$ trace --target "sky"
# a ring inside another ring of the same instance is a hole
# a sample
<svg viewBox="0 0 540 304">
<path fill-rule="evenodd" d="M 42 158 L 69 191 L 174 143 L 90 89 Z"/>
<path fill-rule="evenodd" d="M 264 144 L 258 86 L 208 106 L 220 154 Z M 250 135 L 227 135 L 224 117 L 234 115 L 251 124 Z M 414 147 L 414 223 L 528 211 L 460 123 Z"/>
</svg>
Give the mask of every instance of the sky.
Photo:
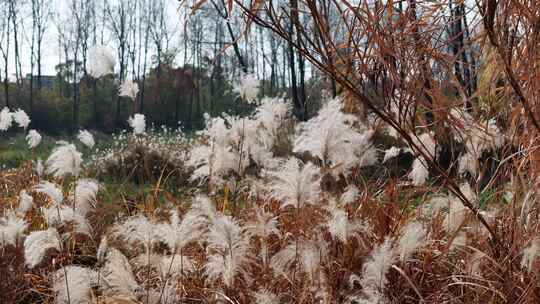
<svg viewBox="0 0 540 304">
<path fill-rule="evenodd" d="M 59 29 L 66 25 L 62 20 L 70 21 L 69 6 L 72 0 L 51 0 L 53 3 L 52 15 L 48 23 L 43 43 L 42 52 L 42 70 L 43 75 L 55 75 L 55 67 L 59 62 L 59 55 L 61 52 L 58 41 L 58 37 Z M 182 14 L 178 10 L 178 0 L 165 0 L 167 7 L 166 12 L 167 16 L 166 18 L 168 27 L 174 32 L 170 47 L 179 49 L 180 55 L 176 58 L 183 58 L 182 53 L 183 49 L 180 41 L 183 28 Z M 30 72 L 30 38 L 32 23 L 30 1 L 24 1 L 28 3 L 21 14 L 24 18 L 23 25 L 25 31 L 20 31 L 22 43 L 21 52 L 21 60 L 23 76 Z M 14 57 L 12 48 L 8 67 L 11 78 L 15 70 Z M 474 24 L 478 22 L 478 14 L 470 10 L 467 14 L 469 19 L 469 24 Z M 104 44 L 116 50 L 114 42 L 110 35 L 106 35 Z M 113 5 L 118 0 L 90 0 L 99 3 L 107 1 Z M 0 68 L 3 68 L 3 61 L 0 61 Z M 150 53 L 149 58 L 154 54 Z M 128 2 L 133 0 L 124 0 Z M 13 49 L 13 42 L 11 46 Z"/>
<path fill-rule="evenodd" d="M 61 20 L 69 20 L 69 10 L 68 6 L 71 0 L 52 0 L 53 4 L 52 15 L 48 22 L 42 47 L 42 75 L 55 75 L 55 67 L 59 62 L 59 55 L 61 51 L 58 42 L 58 36 L 59 30 L 63 25 Z M 21 13 L 24 18 L 22 25 L 25 31 L 20 31 L 21 47 L 21 63 L 23 75 L 29 74 L 31 69 L 30 50 L 30 44 L 32 24 L 31 7 L 27 4 Z M 176 32 L 176 37 L 172 39 L 171 47 L 175 47 L 178 45 L 181 22 L 181 14 L 177 11 L 178 1 L 167 1 L 167 21 L 168 27 Z M 13 48 L 10 55 L 9 69 L 10 77 L 14 77 L 15 67 Z M 106 35 L 104 44 L 109 46 L 115 48 L 114 42 L 110 35 Z M 3 70 L 3 61 L 0 61 L 0 66 Z M 109 0 L 111 4 L 116 0 Z M 13 41 L 11 41 L 11 49 L 13 46 Z"/>
</svg>

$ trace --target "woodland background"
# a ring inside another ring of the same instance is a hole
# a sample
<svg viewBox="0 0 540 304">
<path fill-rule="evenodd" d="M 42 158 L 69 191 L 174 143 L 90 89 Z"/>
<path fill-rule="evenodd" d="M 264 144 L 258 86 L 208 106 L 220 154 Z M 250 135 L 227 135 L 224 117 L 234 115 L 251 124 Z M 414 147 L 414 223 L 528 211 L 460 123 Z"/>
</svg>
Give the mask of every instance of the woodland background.
<svg viewBox="0 0 540 304">
<path fill-rule="evenodd" d="M 229 15 L 222 0 L 213 1 L 195 11 L 190 6 L 163 0 L 106 0 L 102 1 L 80 0 L 59 1 L 49 0 L 1 0 L 0 5 L 0 56 L 1 82 L 0 106 L 25 109 L 32 119 L 32 128 L 52 134 L 71 133 L 81 128 L 87 128 L 108 133 L 126 127 L 126 119 L 134 112 L 144 113 L 151 124 L 177 127 L 179 121 L 185 129 L 202 128 L 204 112 L 213 115 L 223 112 L 240 113 L 247 111 L 237 101 L 231 90 L 234 82 L 244 73 L 255 73 L 262 82 L 260 95 L 272 96 L 281 95 L 293 96 L 302 104 L 311 104 L 315 112 L 323 88 L 331 89 L 322 76 L 285 42 L 272 32 L 258 28 L 246 29 L 240 12 Z M 97 80 L 89 76 L 87 63 L 88 51 L 92 45 L 107 45 L 116 52 L 117 60 L 117 74 Z M 136 102 L 116 96 L 118 84 L 130 78 L 139 84 L 140 92 Z M 55 74 L 45 75 L 42 67 L 55 61 Z M 179 20 L 171 25 L 170 15 Z M 61 11 L 56 10 L 59 2 L 62 6 Z"/>
</svg>

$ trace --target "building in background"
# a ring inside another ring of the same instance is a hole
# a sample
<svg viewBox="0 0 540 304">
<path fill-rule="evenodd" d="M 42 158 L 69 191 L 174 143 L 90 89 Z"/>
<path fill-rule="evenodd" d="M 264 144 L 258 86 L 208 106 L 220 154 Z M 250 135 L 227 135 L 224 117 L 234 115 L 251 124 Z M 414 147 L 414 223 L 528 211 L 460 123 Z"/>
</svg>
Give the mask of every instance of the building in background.
<svg viewBox="0 0 540 304">
<path fill-rule="evenodd" d="M 42 88 L 45 89 L 53 89 L 56 77 L 57 76 L 43 75 L 41 76 L 41 80 Z M 33 78 L 34 84 L 34 88 L 38 88 L 38 76 L 34 74 Z M 31 74 L 27 73 L 26 76 L 25 82 L 29 84 L 29 83 L 31 79 Z"/>
</svg>

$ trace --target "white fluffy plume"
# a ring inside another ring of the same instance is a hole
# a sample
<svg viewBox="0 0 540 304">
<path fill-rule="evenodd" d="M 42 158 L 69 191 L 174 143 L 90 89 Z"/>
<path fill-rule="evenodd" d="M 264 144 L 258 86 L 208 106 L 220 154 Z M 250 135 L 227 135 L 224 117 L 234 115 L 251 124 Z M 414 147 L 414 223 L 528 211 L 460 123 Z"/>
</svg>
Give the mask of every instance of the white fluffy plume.
<svg viewBox="0 0 540 304">
<path fill-rule="evenodd" d="M 39 231 L 35 231 L 29 234 L 26 238 L 24 242 L 24 247 L 25 263 L 29 268 L 33 268 L 39 264 L 44 257 L 46 253 L 49 249 L 55 249 L 60 250 L 61 246 L 60 241 L 60 236 L 55 228 L 48 228 L 50 229 Z"/>
<path fill-rule="evenodd" d="M 411 172 L 408 174 L 408 178 L 412 180 L 412 185 L 419 186 L 425 184 L 429 176 L 429 171 L 428 164 L 425 158 L 419 152 L 417 156 L 413 163 Z M 424 133 L 418 136 L 413 135 L 411 137 L 416 146 L 424 153 L 431 157 L 437 157 L 437 146 L 432 133 Z"/>
<path fill-rule="evenodd" d="M 525 270 L 532 271 L 533 269 L 533 265 L 538 256 L 540 252 L 540 239 L 537 238 L 532 241 L 528 247 L 527 247 L 523 250 L 523 254 L 521 262 L 521 267 L 527 269 Z"/>
<path fill-rule="evenodd" d="M 178 293 L 177 288 L 177 282 L 173 281 L 174 280 L 169 280 L 164 283 L 160 288 L 155 289 L 150 289 L 148 293 L 148 302 L 145 295 L 145 303 L 158 304 L 174 304 L 183 302 L 183 297 Z"/>
<path fill-rule="evenodd" d="M 375 295 L 383 291 L 384 288 L 388 281 L 386 276 L 390 268 L 395 260 L 395 256 L 392 247 L 391 239 L 387 238 L 383 243 L 372 250 L 369 261 L 368 259 L 363 266 L 362 278 L 360 283 L 366 293 Z"/>
<path fill-rule="evenodd" d="M 448 199 L 448 213 L 444 219 L 443 226 L 447 232 L 453 232 L 457 231 L 465 220 L 468 213 L 468 210 L 463 204 L 457 197 L 449 196 Z M 460 185 L 460 191 L 464 194 L 467 199 L 473 203 L 475 203 L 476 198 L 476 194 L 474 193 L 469 185 L 465 183 L 465 184 Z"/>
<path fill-rule="evenodd" d="M 287 276 L 290 271 L 292 271 L 292 267 L 298 255 L 300 245 L 299 247 L 294 243 L 290 243 L 271 257 L 270 263 L 270 267 L 278 274 L 282 275 Z"/>
<path fill-rule="evenodd" d="M 42 161 L 39 157 L 34 163 L 35 167 L 35 171 L 38 176 L 38 177 L 42 177 L 44 172 L 44 166 Z"/>
<path fill-rule="evenodd" d="M 128 119 L 128 122 L 133 131 L 134 134 L 142 134 L 145 132 L 146 126 L 145 115 L 141 114 L 138 113 Z"/>
<path fill-rule="evenodd" d="M 92 286 L 96 285 L 98 275 L 96 271 L 83 267 L 70 265 L 56 271 L 53 278 L 53 290 L 55 293 L 55 304 L 86 304 L 91 303 L 91 298 Z"/>
<path fill-rule="evenodd" d="M 28 227 L 28 223 L 23 219 L 19 218 L 13 211 L 9 211 L 6 216 L 0 219 L 0 247 L 8 245 L 17 246 L 27 227 Z"/>
<path fill-rule="evenodd" d="M 232 287 L 238 275 L 246 280 L 247 274 L 245 267 L 248 260 L 249 242 L 249 236 L 245 229 L 240 226 L 233 218 L 226 216 L 222 216 L 215 219 L 207 235 L 206 240 L 208 244 L 207 250 L 208 256 L 208 260 L 205 265 L 205 271 L 208 281 L 215 282 L 220 279 L 227 287 Z"/>
<path fill-rule="evenodd" d="M 142 215 L 135 215 L 128 218 L 121 223 L 115 225 L 114 230 L 114 234 L 131 245 L 143 245 L 146 253 L 149 253 L 153 245 L 161 239 L 160 234 L 159 226 L 152 222 L 146 217 Z"/>
<path fill-rule="evenodd" d="M 461 174 L 468 172 L 467 173 L 471 174 L 471 176 L 476 176 L 476 175 L 478 171 L 479 164 L 478 159 L 475 155 L 475 154 L 469 152 L 465 152 L 459 159 L 458 166 L 459 164 L 458 171 Z"/>
<path fill-rule="evenodd" d="M 113 74 L 116 63 L 115 57 L 111 50 L 104 46 L 98 46 L 91 47 L 88 51 L 88 71 L 91 76 L 95 78 L 99 78 L 108 74 Z"/>
<path fill-rule="evenodd" d="M 61 145 L 55 148 L 52 153 L 49 157 L 46 162 L 46 174 L 52 174 L 56 177 L 62 177 L 68 175 L 72 175 L 76 177 L 80 174 L 81 170 L 82 160 L 82 154 L 76 150 L 75 145 L 67 143 L 61 143 Z"/>
<path fill-rule="evenodd" d="M 176 254 L 175 255 L 165 256 L 160 259 L 158 266 L 158 270 L 160 274 L 163 279 L 167 279 L 170 277 L 174 278 L 178 278 L 182 276 L 183 273 L 195 271 L 195 266 L 192 260 L 188 257 L 184 255 Z"/>
<path fill-rule="evenodd" d="M 257 108 L 255 114 L 255 120 L 264 130 L 269 135 L 264 139 L 268 138 L 273 141 L 276 140 L 276 136 L 277 136 L 285 121 L 290 118 L 292 106 L 290 102 L 282 98 L 272 98 L 266 97 L 262 99 L 261 104 Z M 272 144 L 267 142 L 266 144 Z"/>
<path fill-rule="evenodd" d="M 351 238 L 357 238 L 361 233 L 365 233 L 369 231 L 369 227 L 363 223 L 360 219 L 356 219 L 350 220 L 346 211 L 342 209 L 338 206 L 333 206 L 335 207 L 330 208 L 330 212 L 331 216 L 326 225 L 332 237 L 338 240 L 343 243 L 347 243 Z"/>
<path fill-rule="evenodd" d="M 182 221 L 184 224 L 191 226 L 204 236 L 208 233 L 209 229 L 219 216 L 212 202 L 209 198 L 205 196 L 200 195 L 196 196 L 191 208 Z"/>
<path fill-rule="evenodd" d="M 411 134 L 411 138 L 417 147 L 423 152 L 431 156 L 436 156 L 437 152 L 437 146 L 435 141 L 433 132 L 428 132 L 430 133 L 421 133 L 423 134 L 416 136 Z"/>
<path fill-rule="evenodd" d="M 391 159 L 399 155 L 402 149 L 394 146 L 386 150 L 385 151 L 384 157 L 382 162 L 384 163 L 390 159 Z"/>
<path fill-rule="evenodd" d="M 130 264 L 127 258 L 118 250 L 114 248 L 107 248 L 100 251 L 104 265 L 100 271 L 103 280 L 102 284 L 105 295 L 116 296 L 135 297 L 137 293 L 141 288 L 136 281 Z"/>
<path fill-rule="evenodd" d="M 10 111 L 7 107 L 4 107 L 0 112 L 0 131 L 7 131 L 11 126 L 13 121 L 13 117 L 11 112 Z"/>
<path fill-rule="evenodd" d="M 33 204 L 33 197 L 29 195 L 26 191 L 27 190 L 22 190 L 19 194 L 19 205 L 17 211 L 20 215 L 24 215 L 25 214 L 32 208 Z"/>
<path fill-rule="evenodd" d="M 92 149 L 95 144 L 95 142 L 93 136 L 89 131 L 85 130 L 80 130 L 77 137 L 83 144 Z"/>
<path fill-rule="evenodd" d="M 461 140 L 465 145 L 465 152 L 459 160 L 459 173 L 468 173 L 475 178 L 478 174 L 479 164 L 478 160 L 482 155 L 483 152 L 496 149 L 502 146 L 504 139 L 504 135 L 497 126 L 495 120 L 480 123 L 474 121 L 470 115 L 463 115 L 463 123 L 466 127 L 459 131 Z"/>
<path fill-rule="evenodd" d="M 71 195 L 71 199 L 74 203 L 74 209 L 82 215 L 86 215 L 88 211 L 89 211 L 94 207 L 96 200 L 97 195 L 100 188 L 99 184 L 96 180 L 90 179 L 79 179 L 76 184 L 75 189 Z"/>
<path fill-rule="evenodd" d="M 326 256 L 328 252 L 328 243 L 320 238 L 319 239 L 296 242 L 292 242 L 277 253 L 273 255 L 270 262 L 270 266 L 276 273 L 288 277 L 295 271 L 300 271 L 306 274 L 309 280 L 320 279 L 324 279 L 324 274 L 320 271 L 323 264 L 323 260 Z M 299 262 L 298 264 L 294 263 L 297 261 Z"/>
<path fill-rule="evenodd" d="M 283 99 L 277 98 L 265 98 L 252 117 L 245 117 L 231 116 L 225 114 L 221 117 L 210 118 L 209 115 L 205 115 L 206 128 L 199 133 L 202 139 L 191 151 L 187 165 L 195 169 L 190 179 L 206 182 L 211 186 L 220 185 L 227 182 L 226 178 L 233 172 L 240 176 L 247 175 L 246 169 L 252 164 L 260 168 L 275 168 L 276 163 L 273 153 L 273 149 L 278 142 L 287 141 L 287 136 L 284 132 L 287 120 L 290 116 L 291 105 Z"/>
<path fill-rule="evenodd" d="M 26 137 L 27 142 L 30 149 L 34 149 L 35 148 L 40 144 L 42 137 L 37 131 L 32 129 L 31 131 L 30 129 Z"/>
<path fill-rule="evenodd" d="M 408 174 L 408 178 L 411 179 L 413 185 L 419 186 L 425 184 L 425 183 L 429 176 L 429 171 L 427 167 L 426 166 L 424 158 L 420 156 L 420 157 L 416 158 L 413 163 L 411 172 Z"/>
<path fill-rule="evenodd" d="M 45 194 L 50 198 L 53 203 L 53 204 L 58 205 L 62 203 L 63 199 L 63 195 L 62 191 L 57 185 L 47 181 L 43 181 L 35 187 L 35 191 L 41 193 Z"/>
<path fill-rule="evenodd" d="M 159 235 L 163 242 L 168 246 L 171 251 L 176 253 L 181 251 L 182 248 L 192 241 L 198 240 L 203 235 L 203 229 L 200 222 L 190 214 L 181 220 L 176 210 L 171 211 L 170 222 L 168 223 L 158 225 Z"/>
<path fill-rule="evenodd" d="M 139 91 L 139 88 L 137 83 L 133 81 L 124 81 L 119 88 L 119 96 L 123 96 L 128 97 L 134 101 L 136 98 Z"/>
<path fill-rule="evenodd" d="M 256 78 L 255 74 L 243 74 L 239 82 L 235 84 L 233 91 L 239 95 L 246 103 L 250 104 L 255 102 L 257 97 L 259 84 L 259 80 Z"/>
<path fill-rule="evenodd" d="M 260 290 L 258 291 L 253 293 L 254 303 L 259 304 L 280 304 L 280 297 L 271 292 L 267 290 Z"/>
<path fill-rule="evenodd" d="M 80 234 L 91 235 L 91 227 L 89 223 L 85 217 L 76 211 L 72 207 L 64 206 L 58 206 L 52 205 L 48 208 L 43 208 L 43 214 L 49 226 L 59 227 L 66 224 L 71 223 L 73 224 L 73 231 Z"/>
<path fill-rule="evenodd" d="M 341 203 L 345 204 L 349 204 L 354 202 L 358 198 L 359 194 L 360 193 L 358 188 L 354 185 L 350 185 L 346 188 L 345 192 L 343 192 L 340 198 Z"/>
<path fill-rule="evenodd" d="M 293 152 L 308 152 L 315 157 L 319 158 L 325 166 L 332 166 L 334 169 L 334 174 L 343 173 L 347 174 L 352 167 L 359 166 L 364 166 L 373 164 L 377 161 L 375 149 L 372 147 L 371 140 L 373 132 L 366 128 L 363 130 L 358 130 L 352 127 L 352 124 L 357 121 L 356 117 L 352 115 L 341 112 L 341 100 L 337 98 L 328 101 L 318 113 L 319 114 L 308 121 L 297 126 L 296 137 L 294 144 Z"/>
<path fill-rule="evenodd" d="M 281 208 L 291 205 L 296 208 L 300 208 L 307 204 L 315 204 L 319 201 L 320 191 L 320 169 L 311 163 L 303 164 L 296 158 L 290 158 L 284 165 L 277 170 L 269 172 L 269 175 L 272 180 L 269 185 L 270 197 L 281 202 Z"/>
<path fill-rule="evenodd" d="M 278 219 L 271 213 L 265 212 L 263 208 L 256 208 L 255 218 L 253 220 L 247 223 L 246 227 L 250 234 L 255 237 L 259 238 L 261 246 L 261 257 L 263 261 L 263 264 L 267 264 L 268 257 L 269 257 L 267 240 L 271 235 L 275 235 L 279 236 L 282 234 L 278 228 Z"/>
<path fill-rule="evenodd" d="M 302 271 L 306 273 L 311 281 L 317 281 L 326 280 L 325 274 L 322 270 L 323 264 L 324 266 L 324 261 L 328 253 L 328 243 L 318 235 L 316 240 L 311 240 L 301 243 L 299 250 L 300 264 Z"/>
<path fill-rule="evenodd" d="M 422 224 L 416 221 L 412 221 L 407 224 L 402 230 L 401 235 L 398 242 L 398 249 L 399 256 L 402 261 L 406 261 L 416 250 L 424 244 L 426 236 L 426 232 Z"/>
<path fill-rule="evenodd" d="M 20 109 L 18 109 L 18 110 L 12 113 L 13 119 L 18 125 L 20 127 L 25 129 L 26 130 L 29 125 L 31 121 L 29 117 L 24 110 Z"/>
<path fill-rule="evenodd" d="M 226 119 L 220 117 L 212 118 L 205 116 L 206 120 L 206 128 L 200 134 L 204 141 L 198 144 L 193 148 L 187 161 L 187 165 L 195 169 L 191 177 L 192 180 L 198 180 L 202 182 L 208 182 L 211 186 L 224 184 L 226 176 L 230 173 L 235 172 L 242 176 L 244 171 L 252 158 L 255 162 L 261 159 L 260 155 L 267 155 L 265 150 L 258 145 L 254 145 L 256 136 L 255 132 L 258 130 L 252 119 L 226 116 Z"/>
<path fill-rule="evenodd" d="M 230 147 L 228 147 L 216 144 L 211 144 L 210 146 L 206 145 L 198 145 L 191 151 L 189 160 L 185 163 L 189 166 L 195 168 L 194 172 L 190 178 L 193 182 L 198 180 L 202 182 L 207 181 L 214 185 L 223 183 L 222 177 L 234 169 L 238 161 L 236 155 L 231 151 Z"/>
<path fill-rule="evenodd" d="M 248 222 L 246 226 L 251 235 L 263 238 L 267 238 L 273 234 L 279 236 L 281 235 L 281 233 L 277 226 L 278 224 L 278 219 L 272 213 L 264 211 L 265 210 L 261 208 L 257 208 L 256 211 L 255 216 L 253 220 Z"/>
</svg>

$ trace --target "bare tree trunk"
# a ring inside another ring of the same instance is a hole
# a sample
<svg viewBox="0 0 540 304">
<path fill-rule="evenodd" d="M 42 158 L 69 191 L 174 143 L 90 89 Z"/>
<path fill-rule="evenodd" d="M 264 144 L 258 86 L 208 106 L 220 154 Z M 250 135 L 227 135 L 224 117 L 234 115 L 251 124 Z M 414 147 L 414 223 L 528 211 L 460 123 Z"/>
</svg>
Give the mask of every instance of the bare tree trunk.
<svg viewBox="0 0 540 304">
<path fill-rule="evenodd" d="M 107 2 L 106 5 L 106 12 L 110 20 L 114 36 L 118 44 L 118 50 L 117 54 L 120 66 L 120 69 L 118 78 L 120 83 L 124 82 L 126 74 L 126 54 L 128 41 L 127 17 L 128 19 L 128 6 L 129 2 L 125 0 L 121 0 L 116 3 L 116 7 L 114 7 L 114 11 Z M 116 128 L 120 127 L 121 113 L 121 97 L 117 96 L 116 101 L 115 120 L 114 124 Z"/>
<path fill-rule="evenodd" d="M 180 110 L 181 96 L 182 94 L 181 89 L 181 85 L 178 83 L 177 82 L 176 89 L 175 87 L 177 95 L 175 99 L 175 106 L 174 119 L 177 124 L 180 120 L 179 113 L 180 115 Z M 181 76 L 180 75 L 178 72 L 176 75 L 177 79 Z"/>
<path fill-rule="evenodd" d="M 37 78 L 38 90 L 40 93 L 41 95 L 42 85 L 42 58 L 41 43 L 38 43 L 37 52 L 37 69 L 38 73 Z"/>
<path fill-rule="evenodd" d="M 464 78 L 466 85 L 468 95 L 469 99 L 473 94 L 476 89 L 476 78 L 474 70 L 474 56 L 469 39 L 469 33 L 465 10 L 465 5 L 463 1 L 457 5 L 456 9 L 457 13 L 456 14 L 459 19 L 459 41 L 460 45 L 463 50 L 461 56 L 463 63 L 464 74 Z M 467 105 L 470 107 L 471 105 Z"/>
<path fill-rule="evenodd" d="M 15 72 L 17 88 L 17 97 L 19 97 L 21 92 L 22 80 L 22 72 L 20 56 L 19 32 L 18 25 L 18 14 L 17 10 L 15 6 L 16 0 L 9 0 L 10 7 L 9 5 L 10 11 L 12 24 L 14 43 L 15 68 Z"/>
<path fill-rule="evenodd" d="M 462 18 L 463 22 L 465 38 L 469 51 L 470 63 L 471 76 L 470 83 L 471 91 L 471 95 L 476 91 L 477 87 L 476 61 L 472 43 L 470 39 L 470 33 L 468 24 L 467 20 L 467 16 L 465 12 L 465 5 L 462 1 L 459 5 L 460 10 L 460 14 Z"/>
<path fill-rule="evenodd" d="M 34 55 L 35 41 L 34 37 L 35 33 L 35 21 L 33 21 L 32 34 L 31 42 L 30 61 L 31 65 L 30 74 L 30 85 L 29 83 L 30 89 L 29 103 L 30 111 L 30 116 L 33 117 L 34 109 L 34 59 Z"/>
<path fill-rule="evenodd" d="M 273 95 L 276 91 L 278 86 L 278 72 L 276 66 L 278 62 L 278 48 L 276 40 L 273 34 L 270 33 L 270 48 L 271 52 L 270 73 L 271 73 L 270 78 L 270 94 Z"/>
<path fill-rule="evenodd" d="M 291 95 L 295 109 L 295 115 L 302 121 L 301 117 L 303 117 L 302 108 L 298 95 L 297 82 L 296 75 L 294 50 L 293 46 L 291 42 L 289 42 L 289 51 L 288 49 L 289 59 L 290 76 L 291 86 Z M 290 30 L 291 30 L 290 34 L 292 35 L 292 26 Z"/>
<path fill-rule="evenodd" d="M 294 29 L 298 24 L 299 20 L 298 15 L 298 0 L 290 0 L 291 13 L 291 18 L 289 28 L 289 35 L 290 39 L 289 43 L 289 58 L 291 78 L 291 93 L 293 101 L 295 108 L 295 114 L 298 119 L 302 121 L 306 119 L 305 114 L 305 92 L 303 92 L 301 87 L 299 92 L 297 84 L 295 61 L 295 52 L 292 41 L 294 41 Z M 303 63 L 301 63 L 302 60 L 299 55 L 300 78 L 301 80 L 301 86 L 303 86 Z M 297 43 L 300 43 L 299 39 L 298 33 L 297 38 Z"/>
<path fill-rule="evenodd" d="M 98 101 L 97 103 L 98 98 L 97 85 L 98 80 L 93 78 L 91 80 L 92 93 L 93 103 L 93 124 L 95 129 L 98 129 L 99 123 L 99 121 L 98 116 L 99 118 L 98 109 Z"/>
<path fill-rule="evenodd" d="M 465 107 L 468 111 L 472 111 L 472 105 L 470 99 L 475 89 L 475 84 L 473 84 L 474 80 L 472 79 L 471 64 L 469 61 L 465 40 L 466 28 L 466 22 L 464 8 L 464 3 L 458 3 L 455 7 L 452 0 L 449 3 L 449 7 L 451 14 L 451 19 L 449 27 L 450 44 L 454 58 L 454 65 L 456 77 L 464 89 L 466 96 Z"/>
<path fill-rule="evenodd" d="M 213 51 L 214 63 L 212 66 L 212 72 L 210 78 L 210 113 L 214 114 L 214 102 L 217 96 L 216 92 L 216 78 L 220 72 L 221 66 L 220 42 L 221 38 L 221 30 L 220 23 L 219 19 L 215 19 L 215 34 L 213 46 Z M 220 81 L 219 78 L 217 81 Z"/>
<path fill-rule="evenodd" d="M 191 86 L 190 97 L 188 111 L 188 128 L 193 128 L 193 111 L 194 93 L 194 86 Z"/>
<path fill-rule="evenodd" d="M 419 30 L 417 14 L 416 5 L 416 0 L 409 0 L 409 8 L 410 10 L 409 15 L 410 21 L 414 23 L 413 32 L 415 43 L 415 48 L 419 51 L 418 60 L 421 71 L 421 75 L 424 88 L 423 93 L 426 102 L 425 104 L 426 110 L 425 116 L 428 124 L 432 124 L 434 120 L 433 109 L 433 100 L 430 94 L 431 88 L 431 84 L 430 79 L 431 75 L 429 66 L 421 50 L 423 48 L 421 40 L 421 35 Z"/>
<path fill-rule="evenodd" d="M 73 97 L 72 130 L 73 134 L 78 130 L 79 126 L 79 83 L 78 74 L 79 46 L 81 41 L 82 27 L 83 27 L 82 20 L 83 17 L 80 14 L 84 15 L 84 12 L 82 11 L 82 7 L 78 6 L 76 0 L 72 1 L 72 13 L 75 20 L 76 25 L 75 32 L 75 39 L 73 49 L 74 53 L 73 62 L 73 82 L 72 86 L 73 94 L 72 99 Z"/>
<path fill-rule="evenodd" d="M 288 81 L 289 77 L 288 73 L 287 73 L 289 69 L 287 68 L 286 64 L 284 64 L 282 65 L 281 74 L 281 88 L 285 89 L 287 86 L 286 81 Z M 283 45 L 282 54 L 282 62 L 284 63 L 288 62 L 289 46 L 290 46 L 288 43 Z"/>
<path fill-rule="evenodd" d="M 260 89 L 261 91 L 261 95 L 264 96 L 266 95 L 265 89 L 266 85 L 266 62 L 267 58 L 265 53 L 264 44 L 264 37 L 262 27 L 260 27 L 259 30 L 259 43 L 260 49 L 259 51 L 262 57 L 262 77 L 263 81 Z M 259 56 L 257 56 L 256 60 L 258 60 Z"/>
<path fill-rule="evenodd" d="M 10 108 L 9 90 L 8 75 L 8 67 L 7 63 L 6 63 L 4 67 L 4 82 L 3 80 L 4 86 L 4 90 L 6 107 L 9 108 Z M 5 61 L 7 62 L 7 60 Z"/>
<path fill-rule="evenodd" d="M 4 23 L 2 25 L 5 31 L 2 36 L 5 36 L 6 42 L 0 43 L 0 50 L 2 54 L 4 61 L 4 78 L 3 85 L 4 83 L 5 104 L 7 108 L 10 108 L 9 89 L 9 71 L 8 73 L 9 59 L 10 42 L 11 32 L 11 25 L 10 21 L 11 15 L 8 9 L 7 14 L 7 19 L 3 20 Z"/>
<path fill-rule="evenodd" d="M 72 83 L 73 89 L 73 125 L 72 132 L 75 133 L 79 127 L 79 82 L 77 78 L 78 70 L 78 63 L 77 65 L 78 57 L 78 50 L 75 50 L 73 68 L 74 77 L 73 78 L 73 85 Z"/>
<path fill-rule="evenodd" d="M 450 20 L 448 28 L 448 33 L 450 41 L 449 44 L 453 55 L 454 69 L 454 73 L 458 81 L 463 88 L 466 84 L 463 75 L 463 70 L 460 63 L 460 52 L 464 52 L 463 48 L 460 48 L 460 36 L 461 32 L 460 27 L 460 22 L 459 18 L 456 13 L 457 12 L 453 5 L 453 0 L 449 0 L 449 8 L 451 13 Z"/>
<path fill-rule="evenodd" d="M 144 55 L 142 73 L 142 79 L 140 99 L 140 113 L 144 113 L 145 90 L 146 86 L 146 75 L 147 63 L 149 43 L 150 21 L 149 12 L 149 8 L 147 7 L 145 18 L 145 23 L 146 29 L 145 27 L 144 51 Z"/>
<path fill-rule="evenodd" d="M 197 35 L 197 39 L 195 45 L 196 51 L 195 55 L 196 55 L 197 64 L 196 71 L 196 83 L 201 85 L 202 79 L 201 80 L 202 75 L 202 71 L 201 62 L 202 55 L 201 44 L 203 32 L 202 31 L 202 24 L 198 27 Z M 197 99 L 195 116 L 195 120 L 198 120 L 201 115 L 201 96 L 202 90 L 200 89 L 200 85 L 197 86 Z M 202 23 L 202 19 L 201 22 Z"/>
<path fill-rule="evenodd" d="M 221 0 L 221 9 L 216 2 L 212 1 L 211 2 L 216 10 L 220 15 L 222 19 L 224 19 L 227 27 L 228 33 L 230 37 L 234 52 L 241 67 L 244 73 L 248 73 L 248 68 L 246 63 L 241 53 L 237 42 L 237 38 L 236 38 L 229 19 L 230 18 L 225 0 Z"/>
<path fill-rule="evenodd" d="M 36 57 L 37 63 L 37 77 L 38 95 L 38 99 L 41 100 L 42 82 L 42 40 L 43 36 L 42 29 L 41 25 L 38 24 L 38 28 L 37 49 Z"/>
<path fill-rule="evenodd" d="M 299 50 L 298 52 L 299 74 L 300 79 L 299 96 L 298 96 L 300 104 L 302 105 L 302 115 L 301 119 L 306 121 L 307 117 L 306 101 L 305 82 L 305 60 Z M 302 37 L 300 33 L 300 20 L 298 14 L 298 5 L 297 0 L 293 0 L 296 4 L 296 12 L 293 14 L 294 18 L 294 25 L 298 28 L 296 29 L 297 37 L 297 42 L 300 46 L 303 44 Z"/>
<path fill-rule="evenodd" d="M 132 78 L 134 81 L 137 80 L 136 65 L 136 58 L 137 60 L 136 54 L 137 32 L 137 22 L 140 22 L 137 15 L 137 11 L 138 1 L 133 1 L 133 7 L 131 7 L 129 16 L 130 16 L 129 20 L 130 38 L 130 43 L 128 43 L 128 52 L 130 57 L 131 63 Z"/>
</svg>

